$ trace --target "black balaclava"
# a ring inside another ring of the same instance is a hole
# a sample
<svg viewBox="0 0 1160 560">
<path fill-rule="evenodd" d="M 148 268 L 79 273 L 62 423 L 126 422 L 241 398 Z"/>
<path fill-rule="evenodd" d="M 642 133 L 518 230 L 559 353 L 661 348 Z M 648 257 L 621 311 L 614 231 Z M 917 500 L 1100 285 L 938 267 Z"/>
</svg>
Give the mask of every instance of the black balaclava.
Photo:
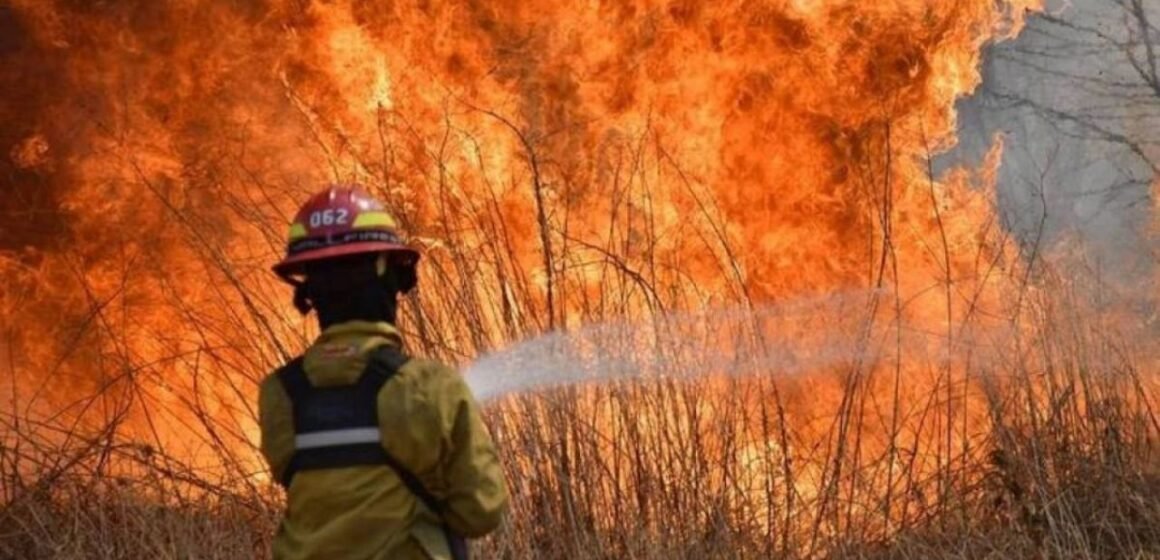
<svg viewBox="0 0 1160 560">
<path fill-rule="evenodd" d="M 300 310 L 315 309 L 321 329 L 344 322 L 356 320 L 397 324 L 398 294 L 408 292 L 415 284 L 415 272 L 413 264 L 390 263 L 385 257 L 375 254 L 328 260 L 309 265 L 305 271 L 306 280 L 296 289 L 295 302 Z"/>
</svg>

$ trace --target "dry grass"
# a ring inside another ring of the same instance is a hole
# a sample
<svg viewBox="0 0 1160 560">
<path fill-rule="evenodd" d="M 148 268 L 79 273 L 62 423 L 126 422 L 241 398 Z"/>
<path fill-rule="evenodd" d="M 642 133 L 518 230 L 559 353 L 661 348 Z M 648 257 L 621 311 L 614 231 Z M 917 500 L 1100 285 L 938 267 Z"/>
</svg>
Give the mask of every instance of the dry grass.
<svg viewBox="0 0 1160 560">
<path fill-rule="evenodd" d="M 1153 403 L 1154 361 L 1133 362 L 1129 351 L 1094 325 L 1062 324 L 1043 316 L 1041 324 L 1025 328 L 1029 340 L 1013 339 L 998 360 L 982 359 L 945 378 L 954 383 L 927 383 L 919 368 L 912 368 L 905 383 L 919 386 L 895 403 L 881 367 L 836 372 L 829 384 L 762 377 L 712 384 L 705 382 L 638 384 L 557 393 L 551 400 L 518 399 L 494 420 L 508 455 L 517 498 L 514 521 L 506 533 L 488 543 L 488 550 L 518 557 L 750 558 L 775 557 L 908 558 L 1140 558 L 1160 555 L 1160 508 L 1154 498 L 1160 488 Z M 897 403 L 903 416 L 895 423 L 887 411 Z"/>
<path fill-rule="evenodd" d="M 105 441 L 59 447 L 51 457 L 68 457 L 61 465 L 29 464 L 32 459 L 12 447 L 0 448 L 7 471 L 4 483 L 6 502 L 0 513 L 0 557 L 78 559 L 101 558 L 247 558 L 263 555 L 275 527 L 279 501 L 272 491 L 244 493 L 226 490 L 219 482 L 176 468 L 177 464 L 139 446 L 124 446 Z"/>
<path fill-rule="evenodd" d="M 513 516 L 499 534 L 477 545 L 483 558 L 753 558 L 776 557 L 892 558 L 1160 558 L 1160 465 L 1156 456 L 1157 421 L 1152 408 L 1155 365 L 1141 349 L 1128 347 L 1108 325 L 1041 303 L 1005 349 L 990 358 L 931 372 L 908 363 L 907 384 L 918 388 L 894 394 L 891 360 L 862 361 L 791 380 L 771 372 L 739 378 L 622 382 L 509 398 L 490 410 L 492 425 L 507 462 L 514 499 Z M 264 555 L 279 512 L 278 492 L 253 479 L 206 473 L 150 448 L 122 442 L 115 420 L 87 439 L 38 429 L 11 430 L 0 451 L 5 506 L 0 511 L 0 558 L 245 558 Z"/>
</svg>

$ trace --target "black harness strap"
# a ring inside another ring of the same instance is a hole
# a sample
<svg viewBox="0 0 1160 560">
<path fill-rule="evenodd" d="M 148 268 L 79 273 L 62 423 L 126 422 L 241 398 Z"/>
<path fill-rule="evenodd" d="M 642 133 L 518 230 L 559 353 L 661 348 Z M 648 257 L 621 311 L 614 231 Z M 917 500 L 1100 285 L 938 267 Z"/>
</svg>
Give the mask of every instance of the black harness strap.
<svg viewBox="0 0 1160 560">
<path fill-rule="evenodd" d="M 356 383 L 343 386 L 313 387 L 306 376 L 301 359 L 296 359 L 286 366 L 278 375 L 291 400 L 296 440 L 299 436 L 360 428 L 378 430 L 377 397 L 379 391 L 394 372 L 377 367 L 368 367 Z M 338 468 L 362 465 L 389 464 L 380 441 L 364 442 L 296 449 L 280 481 L 283 486 L 288 487 L 298 471 Z"/>
<path fill-rule="evenodd" d="M 369 356 L 367 367 L 356 382 L 350 385 L 326 387 L 313 387 L 306 375 L 301 357 L 295 359 L 278 371 L 277 375 L 290 398 L 296 439 L 304 435 L 355 430 L 379 430 L 377 401 L 379 392 L 410 359 L 393 346 L 382 345 Z M 383 465 L 392 469 L 408 489 L 430 510 L 442 518 L 445 506 L 429 492 L 417 476 L 386 451 L 380 440 L 371 442 L 367 441 L 296 449 L 279 482 L 288 489 L 297 471 L 328 469 L 367 465 Z M 448 528 L 444 528 L 454 559 L 467 558 L 466 542 Z"/>
</svg>

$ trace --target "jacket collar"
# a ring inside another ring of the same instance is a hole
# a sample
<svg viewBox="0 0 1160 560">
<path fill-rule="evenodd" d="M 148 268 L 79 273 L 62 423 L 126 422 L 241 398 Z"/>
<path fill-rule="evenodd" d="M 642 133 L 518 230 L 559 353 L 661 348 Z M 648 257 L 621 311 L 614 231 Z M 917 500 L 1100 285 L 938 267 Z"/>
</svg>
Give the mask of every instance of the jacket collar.
<svg viewBox="0 0 1160 560">
<path fill-rule="evenodd" d="M 316 341 L 316 345 L 321 345 L 342 340 L 349 340 L 353 338 L 381 339 L 387 344 L 397 347 L 402 347 L 402 337 L 397 328 L 388 322 L 378 322 L 355 320 L 332 325 L 322 332 Z"/>
</svg>

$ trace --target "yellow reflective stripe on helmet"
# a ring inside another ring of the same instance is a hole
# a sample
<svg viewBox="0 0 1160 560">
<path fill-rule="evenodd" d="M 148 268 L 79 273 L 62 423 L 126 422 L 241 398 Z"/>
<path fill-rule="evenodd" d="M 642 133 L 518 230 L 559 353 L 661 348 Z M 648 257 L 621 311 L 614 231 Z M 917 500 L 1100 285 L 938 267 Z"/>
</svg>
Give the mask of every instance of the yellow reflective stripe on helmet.
<svg viewBox="0 0 1160 560">
<path fill-rule="evenodd" d="M 303 224 L 299 223 L 294 223 L 291 227 L 288 235 L 291 241 L 292 241 L 307 237 L 308 233 L 307 229 Z"/>
<path fill-rule="evenodd" d="M 353 224 L 353 228 L 384 227 L 389 228 L 393 228 L 397 227 L 395 219 L 389 214 L 385 212 L 378 212 L 372 211 L 370 212 L 363 212 L 358 215 Z"/>
</svg>

